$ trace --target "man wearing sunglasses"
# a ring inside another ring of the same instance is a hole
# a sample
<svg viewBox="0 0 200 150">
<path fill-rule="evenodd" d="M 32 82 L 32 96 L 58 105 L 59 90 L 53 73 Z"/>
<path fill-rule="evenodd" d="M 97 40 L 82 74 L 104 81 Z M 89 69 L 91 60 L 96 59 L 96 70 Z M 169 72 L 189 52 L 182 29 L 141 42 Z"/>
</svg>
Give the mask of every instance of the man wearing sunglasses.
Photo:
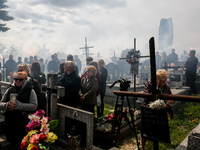
<svg viewBox="0 0 200 150">
<path fill-rule="evenodd" d="M 14 75 L 14 82 L 11 86 L 11 87 L 7 89 L 2 98 L 0 104 L 0 109 L 5 110 L 6 110 L 5 117 L 5 134 L 8 142 L 17 146 L 20 147 L 21 139 L 26 135 L 25 128 L 25 127 L 29 120 L 28 119 L 25 115 L 30 113 L 36 110 L 37 106 L 37 97 L 34 90 L 33 91 L 32 86 L 27 80 L 27 76 L 26 72 L 19 72 Z M 10 96 L 15 94 L 17 96 L 13 98 L 14 97 Z"/>
</svg>

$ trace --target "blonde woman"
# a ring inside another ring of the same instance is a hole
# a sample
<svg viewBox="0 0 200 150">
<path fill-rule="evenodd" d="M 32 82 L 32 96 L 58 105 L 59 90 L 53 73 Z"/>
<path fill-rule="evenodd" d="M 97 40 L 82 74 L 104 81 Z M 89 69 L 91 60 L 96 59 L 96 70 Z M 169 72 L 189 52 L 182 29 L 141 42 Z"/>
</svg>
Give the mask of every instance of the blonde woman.
<svg viewBox="0 0 200 150">
<path fill-rule="evenodd" d="M 88 66 L 86 69 L 86 76 L 82 78 L 81 83 L 81 88 L 79 92 L 80 98 L 82 103 L 81 106 L 82 109 L 87 111 L 95 113 L 94 112 L 94 106 L 96 105 L 97 101 L 97 95 L 96 97 L 98 86 L 98 81 L 95 76 L 96 76 L 97 71 L 95 67 L 93 66 Z"/>
<path fill-rule="evenodd" d="M 168 84 L 167 83 L 168 74 L 167 74 L 166 70 L 162 69 L 159 69 L 156 73 L 156 77 L 157 89 L 159 94 L 172 94 L 172 93 Z M 167 104 L 166 107 L 170 117 L 171 118 L 173 117 L 173 113 L 171 108 L 170 105 L 174 103 L 174 100 L 169 100 L 165 103 Z M 144 93 L 150 93 L 152 92 L 152 88 L 151 79 L 145 84 Z M 151 102 L 156 100 L 155 99 L 147 98 L 145 98 L 143 104 L 143 105 L 147 105 Z M 142 150 L 144 150 L 146 142 L 146 141 L 147 140 L 142 138 Z"/>
</svg>

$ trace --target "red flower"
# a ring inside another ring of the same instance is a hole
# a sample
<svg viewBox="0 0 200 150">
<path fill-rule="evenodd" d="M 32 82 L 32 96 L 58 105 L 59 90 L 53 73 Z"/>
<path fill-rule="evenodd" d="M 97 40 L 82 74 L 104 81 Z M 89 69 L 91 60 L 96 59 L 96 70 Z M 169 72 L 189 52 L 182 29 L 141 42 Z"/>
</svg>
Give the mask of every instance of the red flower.
<svg viewBox="0 0 200 150">
<path fill-rule="evenodd" d="M 21 150 L 26 150 L 26 149 L 28 145 L 28 143 L 26 142 L 22 143 L 21 144 L 21 148 L 20 146 Z"/>
<path fill-rule="evenodd" d="M 39 138 L 40 141 L 45 141 L 47 139 L 46 134 L 41 134 Z"/>
<path fill-rule="evenodd" d="M 36 146 L 34 146 L 30 149 L 33 150 L 38 150 L 40 149 Z"/>
<path fill-rule="evenodd" d="M 106 120 L 108 121 L 112 120 L 114 116 L 112 115 L 114 114 L 111 114 L 107 116 Z"/>
</svg>

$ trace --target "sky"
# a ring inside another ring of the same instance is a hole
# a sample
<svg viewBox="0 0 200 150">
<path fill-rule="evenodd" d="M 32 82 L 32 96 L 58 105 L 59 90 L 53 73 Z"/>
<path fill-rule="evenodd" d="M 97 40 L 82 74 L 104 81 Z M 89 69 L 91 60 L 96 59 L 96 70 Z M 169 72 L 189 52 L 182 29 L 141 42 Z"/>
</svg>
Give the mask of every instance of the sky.
<svg viewBox="0 0 200 150">
<path fill-rule="evenodd" d="M 36 55 L 40 58 L 50 59 L 51 54 L 58 53 L 60 58 L 66 58 L 67 54 L 78 55 L 81 59 L 85 59 L 84 50 L 78 48 L 85 46 L 85 38 L 87 36 L 88 46 L 95 46 L 89 50 L 93 55 L 91 56 L 97 60 L 97 53 L 99 52 L 101 57 L 108 63 L 115 52 L 116 56 L 120 57 L 122 50 L 134 47 L 134 38 L 136 38 L 136 49 L 140 50 L 142 55 L 149 55 L 149 46 L 148 42 L 151 37 L 155 38 L 156 51 L 159 51 L 158 46 L 158 36 L 160 21 L 163 18 L 172 18 L 174 34 L 173 45 L 169 48 L 165 49 L 168 55 L 171 51 L 171 48 L 175 48 L 177 53 L 180 54 L 185 50 L 189 51 L 191 47 L 200 53 L 200 0 L 194 0 L 190 1 L 186 0 L 123 0 L 25 0 L 8 0 L 7 4 L 9 7 L 9 15 L 13 16 L 14 20 L 6 22 L 10 30 L 6 32 L 0 32 L 0 44 L 4 46 L 0 48 L 0 54 L 3 57 L 8 57 L 9 53 L 15 53 L 14 58 L 15 60 L 20 55 L 23 57 L 28 57 L 31 55 Z"/>
</svg>

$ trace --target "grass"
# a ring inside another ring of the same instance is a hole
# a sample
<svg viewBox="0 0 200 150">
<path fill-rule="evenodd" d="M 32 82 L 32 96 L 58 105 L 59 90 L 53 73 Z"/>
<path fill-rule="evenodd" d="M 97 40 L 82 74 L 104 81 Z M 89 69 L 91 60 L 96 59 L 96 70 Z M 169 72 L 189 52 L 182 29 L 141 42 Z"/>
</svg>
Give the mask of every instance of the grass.
<svg viewBox="0 0 200 150">
<path fill-rule="evenodd" d="M 176 112 L 175 113 L 174 119 L 170 120 L 169 120 L 168 124 L 169 122 L 171 144 L 160 142 L 159 143 L 159 149 L 162 150 L 174 150 L 186 137 L 191 131 L 194 128 L 200 123 L 200 104 L 198 103 L 191 103 L 187 102 L 182 105 L 181 109 L 180 109 Z M 121 150 L 129 149 L 133 150 L 137 148 L 135 139 L 133 136 L 127 138 L 121 143 L 116 146 L 120 148 Z M 105 108 L 104 115 L 106 116 L 111 113 L 111 108 L 113 111 L 114 107 L 105 104 Z M 146 145 L 146 150 L 152 150 L 153 148 L 153 142 L 149 141 L 148 141 Z M 139 132 L 138 137 L 140 140 L 140 134 Z"/>
<path fill-rule="evenodd" d="M 174 150 L 186 137 L 191 131 L 194 128 L 200 123 L 199 115 L 200 113 L 200 104 L 198 103 L 191 103 L 187 102 L 189 103 L 185 103 L 181 109 L 178 112 L 177 111 L 175 116 L 173 120 L 169 120 L 169 125 L 171 144 L 159 142 L 159 149 L 162 150 Z M 133 142 L 131 143 L 127 143 L 127 141 L 135 141 L 133 137 L 130 137 L 126 139 L 121 143 L 117 146 L 121 149 L 127 145 L 131 145 L 132 143 L 132 147 L 133 148 L 129 147 L 130 149 L 134 149 L 137 147 L 135 146 L 134 146 Z M 153 142 L 149 141 L 148 141 L 145 148 L 147 149 L 145 150 L 152 150 L 153 148 Z M 140 134 L 138 134 L 138 137 L 140 137 Z M 133 140 L 130 140 L 131 139 Z"/>
</svg>

